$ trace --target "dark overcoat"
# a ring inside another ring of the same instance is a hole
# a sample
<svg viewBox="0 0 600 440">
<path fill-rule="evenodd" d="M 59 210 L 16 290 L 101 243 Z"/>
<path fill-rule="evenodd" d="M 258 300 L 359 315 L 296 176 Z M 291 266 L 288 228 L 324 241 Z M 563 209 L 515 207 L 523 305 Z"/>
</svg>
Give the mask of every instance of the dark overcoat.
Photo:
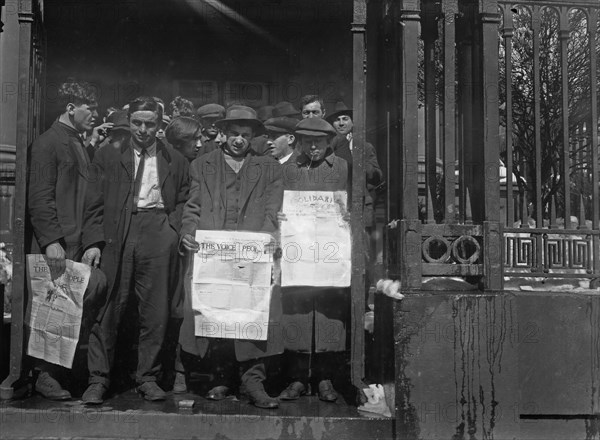
<svg viewBox="0 0 600 440">
<path fill-rule="evenodd" d="M 375 226 L 375 222 L 374 205 L 376 197 L 376 188 L 382 181 L 383 175 L 377 159 L 376 151 L 373 145 L 367 142 L 364 149 L 364 156 L 365 160 L 364 165 L 366 182 L 366 186 L 364 196 L 364 211 L 365 227 L 371 227 Z M 350 149 L 350 142 L 346 136 L 337 135 L 332 142 L 332 147 L 336 155 L 344 159 L 348 162 L 348 171 L 350 182 L 352 177 L 352 152 Z M 351 203 L 351 184 L 348 188 L 349 198 L 349 203 Z"/>
<path fill-rule="evenodd" d="M 75 130 L 57 121 L 34 141 L 31 147 L 31 157 L 28 173 L 28 196 L 27 200 L 28 218 L 34 233 L 30 246 L 30 253 L 42 253 L 48 244 L 59 241 L 67 253 L 67 258 L 79 261 L 85 249 L 96 243 L 95 239 L 84 241 L 83 232 L 87 227 L 84 223 L 84 213 L 86 209 L 86 194 L 89 178 L 88 172 L 89 156 Z"/>
<path fill-rule="evenodd" d="M 97 151 L 94 158 L 92 169 L 95 176 L 90 194 L 91 199 L 86 211 L 87 227 L 83 235 L 87 240 L 105 242 L 101 260 L 101 267 L 107 278 L 110 298 L 114 294 L 116 282 L 119 278 L 124 247 L 131 222 L 133 203 L 133 185 L 135 177 L 135 165 L 131 140 L 127 139 L 118 147 L 108 144 Z M 189 189 L 189 163 L 182 155 L 157 139 L 157 166 L 161 193 L 170 226 L 178 233 L 181 226 L 181 216 Z"/>
<path fill-rule="evenodd" d="M 316 352 L 344 351 L 346 347 L 346 332 L 350 308 L 350 292 L 348 288 L 326 288 L 320 287 L 295 286 L 282 288 L 282 299 L 283 311 L 282 324 L 285 349 L 290 351 L 311 352 L 314 335 L 314 348 Z M 304 155 L 296 151 L 283 166 L 284 190 L 307 191 L 338 191 L 347 190 L 348 182 L 348 165 L 346 161 L 332 153 L 316 167 L 310 165 L 310 160 Z M 327 270 L 327 264 L 323 264 L 318 270 Z"/>
<path fill-rule="evenodd" d="M 260 156 L 250 149 L 244 164 L 239 172 L 242 172 L 239 203 L 238 230 L 246 231 L 275 233 L 277 227 L 277 213 L 281 207 L 283 192 L 281 166 L 271 158 Z M 226 201 L 225 168 L 226 164 L 223 152 L 219 148 L 192 161 L 190 168 L 190 196 L 183 213 L 181 236 L 188 234 L 195 236 L 195 230 L 224 230 L 226 215 Z M 283 352 L 283 343 L 280 331 L 281 307 L 279 286 L 273 286 L 269 318 L 269 333 L 266 341 L 235 340 L 235 351 L 237 360 L 241 361 L 273 355 Z M 194 337 L 194 318 L 191 306 L 191 264 L 186 274 L 185 291 L 184 319 L 180 333 L 180 343 L 184 351 L 202 357 L 206 354 L 211 338 Z"/>
</svg>

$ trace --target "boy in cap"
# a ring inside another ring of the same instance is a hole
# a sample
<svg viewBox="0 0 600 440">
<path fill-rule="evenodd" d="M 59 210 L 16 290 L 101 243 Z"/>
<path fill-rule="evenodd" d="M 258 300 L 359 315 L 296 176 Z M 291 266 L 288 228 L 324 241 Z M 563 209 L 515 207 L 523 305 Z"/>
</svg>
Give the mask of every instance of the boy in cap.
<svg viewBox="0 0 600 440">
<path fill-rule="evenodd" d="M 203 127 L 202 131 L 203 137 L 201 140 L 202 146 L 198 153 L 197 157 L 199 157 L 214 150 L 219 148 L 223 140 L 218 128 L 215 124 L 215 122 L 224 118 L 226 113 L 225 108 L 218 104 L 214 103 L 210 103 L 197 108 L 197 115 Z"/>
<path fill-rule="evenodd" d="M 309 378 L 318 380 L 318 399 L 328 402 L 337 401 L 337 393 L 331 381 L 343 368 L 346 345 L 346 324 L 349 320 L 350 304 L 349 289 L 313 287 L 283 287 L 282 296 L 283 313 L 282 324 L 284 329 L 293 328 L 297 338 L 284 338 L 284 367 L 290 380 L 289 386 L 279 396 L 280 400 L 295 400 L 306 393 Z M 298 154 L 284 165 L 284 189 L 299 191 L 341 191 L 347 189 L 348 175 L 348 167 L 346 161 L 338 157 L 332 152 L 330 144 L 336 133 L 333 127 L 323 119 L 313 117 L 301 120 L 296 126 L 295 133 L 298 140 Z M 281 212 L 278 216 L 280 221 L 288 221 Z"/>
<path fill-rule="evenodd" d="M 277 117 L 269 119 L 264 123 L 267 136 L 267 150 L 264 155 L 269 155 L 283 164 L 290 160 L 294 154 L 295 150 L 296 139 L 294 133 L 295 127 L 299 120 L 287 117 Z"/>
<path fill-rule="evenodd" d="M 281 207 L 283 191 L 280 165 L 269 158 L 260 156 L 250 148 L 251 139 L 264 128 L 254 110 L 245 106 L 232 106 L 227 111 L 225 118 L 214 124 L 225 133 L 226 141 L 221 147 L 193 161 L 190 168 L 191 186 L 189 199 L 184 208 L 180 245 L 182 249 L 191 252 L 198 251 L 199 245 L 194 238 L 196 230 L 239 230 L 274 233 L 277 228 L 277 213 Z M 266 378 L 265 358 L 283 352 L 282 339 L 273 337 L 272 331 L 278 326 L 281 313 L 279 290 L 273 288 L 269 314 L 270 330 L 266 341 L 238 340 L 194 337 L 194 318 L 189 290 L 191 273 L 187 273 L 185 286 L 184 320 L 180 332 L 180 344 L 183 352 L 204 358 L 210 346 L 212 352 L 218 344 L 223 352 L 234 352 L 243 372 L 240 390 L 257 407 L 271 409 L 278 408 L 278 402 L 265 392 L 263 382 Z M 218 384 L 209 391 L 206 397 L 213 400 L 221 400 L 228 395 L 233 384 L 231 378 L 227 379 L 227 371 L 222 371 L 218 380 L 231 382 Z M 223 364 L 215 361 L 216 366 Z"/>
</svg>

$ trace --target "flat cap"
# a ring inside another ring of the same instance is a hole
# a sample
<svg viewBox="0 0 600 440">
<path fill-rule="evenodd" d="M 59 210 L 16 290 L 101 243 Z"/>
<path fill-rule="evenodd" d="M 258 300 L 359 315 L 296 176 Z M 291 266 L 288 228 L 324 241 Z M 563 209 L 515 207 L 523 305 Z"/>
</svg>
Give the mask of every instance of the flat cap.
<svg viewBox="0 0 600 440">
<path fill-rule="evenodd" d="M 316 136 L 314 137 L 321 136 L 336 135 L 337 133 L 333 126 L 323 119 L 321 118 L 308 118 L 300 120 L 295 128 L 295 133 L 301 135 Z"/>
<path fill-rule="evenodd" d="M 124 130 L 129 131 L 130 127 L 127 114 L 127 111 L 120 110 L 122 111 L 115 111 L 110 114 L 107 118 L 107 122 L 110 122 L 114 124 L 111 130 L 115 131 L 118 130 Z"/>
<path fill-rule="evenodd" d="M 265 129 L 271 132 L 282 133 L 294 133 L 297 123 L 298 125 L 299 120 L 294 118 L 284 117 L 278 117 L 272 118 L 264 122 Z"/>
<path fill-rule="evenodd" d="M 203 118 L 208 117 L 213 118 L 217 118 L 221 119 L 225 117 L 226 112 L 224 107 L 218 104 L 214 103 L 209 103 L 198 108 L 196 112 L 199 118 Z"/>
</svg>

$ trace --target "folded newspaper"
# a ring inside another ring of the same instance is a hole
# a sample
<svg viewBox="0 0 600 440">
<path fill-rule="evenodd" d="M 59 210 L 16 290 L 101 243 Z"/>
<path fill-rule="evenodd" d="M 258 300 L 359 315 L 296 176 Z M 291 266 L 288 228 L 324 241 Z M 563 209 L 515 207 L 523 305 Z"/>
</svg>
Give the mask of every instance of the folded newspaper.
<svg viewBox="0 0 600 440">
<path fill-rule="evenodd" d="M 26 321 L 30 329 L 27 350 L 27 354 L 33 357 L 45 360 L 71 369 L 80 332 L 84 293 L 87 287 L 91 272 L 91 266 L 67 260 L 65 271 L 57 278 L 53 280 L 50 269 L 43 255 L 31 254 L 27 256 L 27 274 L 29 285 L 30 299 L 28 307 Z"/>
</svg>

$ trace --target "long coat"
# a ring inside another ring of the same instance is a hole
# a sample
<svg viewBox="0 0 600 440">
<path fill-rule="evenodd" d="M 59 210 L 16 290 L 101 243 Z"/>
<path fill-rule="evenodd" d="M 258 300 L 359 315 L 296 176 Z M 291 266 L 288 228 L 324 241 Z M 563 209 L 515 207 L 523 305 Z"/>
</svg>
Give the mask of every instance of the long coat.
<svg viewBox="0 0 600 440">
<path fill-rule="evenodd" d="M 95 242 L 101 241 L 105 243 L 101 259 L 101 268 L 107 275 L 109 298 L 114 294 L 116 282 L 119 278 L 124 247 L 131 222 L 133 203 L 133 185 L 135 178 L 135 163 L 130 138 L 122 143 L 120 147 L 116 147 L 112 144 L 106 145 L 96 152 L 92 166 L 95 176 L 91 198 L 86 214 L 88 227 L 84 232 L 84 237 Z M 170 226 L 177 232 L 180 230 L 182 210 L 188 195 L 189 187 L 189 165 L 187 159 L 170 147 L 157 140 L 157 166 L 161 193 Z M 174 278 L 179 274 L 173 274 Z"/>
<path fill-rule="evenodd" d="M 239 202 L 238 230 L 273 233 L 277 228 L 277 213 L 281 207 L 283 192 L 281 166 L 269 157 L 260 157 L 251 149 L 239 173 L 242 173 Z M 223 152 L 219 148 L 198 158 L 191 163 L 190 172 L 191 183 L 189 199 L 185 206 L 182 223 L 181 236 L 188 234 L 194 236 L 196 230 L 219 230 L 224 229 L 226 217 L 226 202 L 225 169 L 226 164 Z M 283 343 L 280 331 L 281 307 L 279 286 L 273 286 L 269 318 L 269 333 L 266 341 L 235 340 L 235 351 L 237 360 L 241 361 L 273 355 L 283 352 Z M 184 351 L 202 357 L 206 354 L 211 338 L 194 337 L 194 318 L 191 306 L 191 264 L 186 274 L 184 317 L 180 332 L 180 343 Z"/>
<path fill-rule="evenodd" d="M 67 258 L 79 260 L 86 248 L 96 243 L 93 239 L 84 241 L 83 232 L 87 227 L 84 223 L 84 213 L 86 209 L 86 194 L 90 177 L 88 176 L 89 156 L 75 130 L 57 121 L 34 141 L 31 147 L 31 158 L 28 176 L 28 218 L 34 233 L 34 237 L 30 244 L 31 253 L 41 253 L 44 248 L 52 242 L 59 241 L 67 253 Z"/>
<path fill-rule="evenodd" d="M 311 352 L 314 334 L 315 352 L 345 351 L 346 347 L 346 331 L 350 308 L 350 293 L 348 288 L 330 288 L 299 286 L 282 288 L 283 317 L 282 322 L 285 349 L 290 351 Z M 304 155 L 296 151 L 284 165 L 284 189 L 299 191 L 336 191 L 347 190 L 348 180 L 348 165 L 346 161 L 332 153 L 325 158 L 317 167 L 310 167 L 310 160 Z M 327 264 L 323 264 L 318 270 L 327 270 Z"/>
<path fill-rule="evenodd" d="M 365 227 L 371 227 L 375 225 L 374 205 L 376 194 L 375 188 L 382 182 L 382 172 L 377 159 L 376 151 L 373 145 L 367 142 L 364 146 L 365 148 L 365 160 L 364 167 L 366 176 L 366 189 L 364 195 L 364 211 Z M 350 149 L 350 142 L 346 136 L 337 135 L 332 142 L 332 147 L 336 155 L 346 160 L 348 164 L 349 181 L 351 182 L 352 174 L 352 153 Z M 351 202 L 351 186 L 350 184 L 348 189 L 349 197 L 349 205 Z"/>
</svg>

